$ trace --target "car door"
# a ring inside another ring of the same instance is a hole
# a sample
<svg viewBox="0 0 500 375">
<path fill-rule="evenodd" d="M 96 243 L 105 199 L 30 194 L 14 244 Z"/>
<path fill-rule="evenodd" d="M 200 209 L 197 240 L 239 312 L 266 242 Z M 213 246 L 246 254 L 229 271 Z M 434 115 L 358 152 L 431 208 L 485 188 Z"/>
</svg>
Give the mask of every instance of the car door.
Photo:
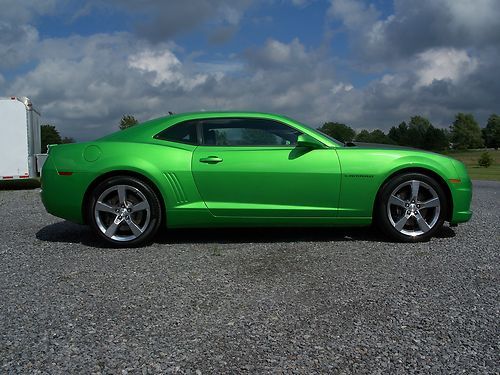
<svg viewBox="0 0 500 375">
<path fill-rule="evenodd" d="M 297 138 L 301 132 L 278 121 L 255 118 L 222 118 L 199 121 L 199 130 L 202 136 L 202 143 L 193 153 L 192 170 L 197 187 L 209 210 L 214 216 L 235 217 L 332 217 L 336 215 L 339 197 L 340 179 L 340 167 L 336 152 L 333 148 L 315 149 L 296 146 Z"/>
</svg>

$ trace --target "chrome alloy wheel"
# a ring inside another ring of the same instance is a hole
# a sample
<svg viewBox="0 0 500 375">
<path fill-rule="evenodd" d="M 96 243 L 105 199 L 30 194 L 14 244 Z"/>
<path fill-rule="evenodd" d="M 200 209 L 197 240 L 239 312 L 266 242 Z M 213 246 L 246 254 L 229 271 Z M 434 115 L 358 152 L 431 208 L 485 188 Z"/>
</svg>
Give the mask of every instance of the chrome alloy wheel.
<svg viewBox="0 0 500 375">
<path fill-rule="evenodd" d="M 94 209 L 94 216 L 96 224 L 102 233 L 107 237 L 113 240 L 122 242 L 134 240 L 144 233 L 148 227 L 151 217 L 151 207 L 145 195 L 138 188 L 128 185 L 116 185 L 107 189 L 101 193 L 96 202 Z"/>
<path fill-rule="evenodd" d="M 438 195 L 434 188 L 422 181 L 416 180 L 410 180 L 400 184 L 392 191 L 387 204 L 387 214 L 390 222 L 396 230 L 402 234 L 413 237 L 421 235 L 432 229 L 439 219 L 441 207 L 441 203 Z"/>
</svg>

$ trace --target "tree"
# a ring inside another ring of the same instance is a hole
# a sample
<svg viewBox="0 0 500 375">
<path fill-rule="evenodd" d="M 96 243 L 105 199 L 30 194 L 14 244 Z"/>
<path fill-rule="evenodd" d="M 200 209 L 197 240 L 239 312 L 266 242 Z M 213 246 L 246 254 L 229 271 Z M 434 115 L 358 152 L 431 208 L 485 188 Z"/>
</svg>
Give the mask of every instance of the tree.
<svg viewBox="0 0 500 375">
<path fill-rule="evenodd" d="M 449 136 L 447 130 L 434 127 L 429 120 L 421 116 L 413 116 L 410 121 L 408 126 L 405 121 L 401 123 L 396 127 L 392 127 L 388 134 L 388 138 L 397 144 L 404 146 L 409 146 L 429 150 L 443 150 L 449 146 Z"/>
<path fill-rule="evenodd" d="M 353 140 L 356 134 L 354 130 L 350 127 L 344 124 L 335 122 L 328 122 L 318 129 L 318 130 L 342 142 L 347 142 Z"/>
<path fill-rule="evenodd" d="M 478 124 L 475 120 L 472 114 L 458 113 L 456 116 L 454 121 L 450 128 L 451 129 L 452 141 L 455 147 L 460 149 L 479 148 L 483 147 L 484 143 L 482 137 L 481 130 Z"/>
<path fill-rule="evenodd" d="M 389 131 L 388 136 L 393 142 L 399 145 L 406 146 L 411 146 L 412 142 L 409 136 L 408 131 L 408 125 L 403 121 L 396 127 L 393 126 Z"/>
<path fill-rule="evenodd" d="M 394 141 L 389 138 L 382 130 L 376 129 L 371 132 L 368 132 L 367 130 L 363 130 L 354 138 L 358 142 L 377 143 L 386 144 L 394 144 Z"/>
<path fill-rule="evenodd" d="M 434 128 L 436 127 L 431 126 L 426 132 L 424 136 L 424 144 L 422 148 L 428 150 L 433 150 L 438 151 L 443 150 L 449 147 L 449 139 L 447 133 L 444 129 Z"/>
<path fill-rule="evenodd" d="M 403 143 L 402 144 L 403 133 L 406 134 L 407 132 L 407 126 L 406 122 L 402 121 L 396 128 L 396 126 L 392 126 L 389 131 L 388 133 L 388 137 L 397 144 L 402 145 Z"/>
<path fill-rule="evenodd" d="M 367 130 L 363 130 L 355 136 L 355 141 L 359 142 L 363 142 L 370 143 L 371 141 L 370 134 Z"/>
<path fill-rule="evenodd" d="M 47 146 L 51 144 L 58 144 L 62 143 L 62 140 L 60 135 L 58 131 L 55 126 L 48 124 L 44 124 L 46 125 L 41 125 L 41 150 L 44 154 L 47 150 Z"/>
<path fill-rule="evenodd" d="M 124 115 L 121 120 L 120 123 L 119 128 L 122 130 L 129 128 L 139 123 L 135 117 L 131 115 Z"/>
<path fill-rule="evenodd" d="M 489 168 L 488 167 L 493 163 L 493 159 L 491 155 L 487 152 L 483 152 L 485 153 L 482 153 L 478 161 L 478 165 L 481 167 Z"/>
<path fill-rule="evenodd" d="M 433 127 L 429 120 L 421 116 L 413 116 L 410 120 L 408 127 L 408 132 L 407 137 L 412 146 L 423 149 L 428 149 L 426 142 L 426 133 Z"/>
<path fill-rule="evenodd" d="M 498 149 L 500 146 L 500 116 L 496 115 L 497 114 L 492 114 L 489 118 L 486 127 L 482 131 L 483 138 L 485 143 L 486 147 Z"/>
<path fill-rule="evenodd" d="M 66 144 L 75 143 L 75 139 L 71 137 L 66 137 L 62 138 L 61 142 L 62 144 Z"/>
<path fill-rule="evenodd" d="M 381 130 L 377 129 L 374 129 L 370 134 L 370 142 L 374 143 L 387 144 L 393 144 L 392 140 Z"/>
</svg>

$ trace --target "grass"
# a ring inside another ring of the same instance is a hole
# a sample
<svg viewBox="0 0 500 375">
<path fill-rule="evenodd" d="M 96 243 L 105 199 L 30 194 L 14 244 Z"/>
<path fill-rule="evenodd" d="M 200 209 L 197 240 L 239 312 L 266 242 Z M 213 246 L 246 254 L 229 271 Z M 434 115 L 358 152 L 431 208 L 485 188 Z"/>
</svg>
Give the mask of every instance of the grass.
<svg viewBox="0 0 500 375">
<path fill-rule="evenodd" d="M 487 150 L 494 160 L 491 166 L 487 168 L 478 166 L 478 161 L 481 155 L 486 150 L 466 150 L 462 151 L 447 151 L 443 153 L 449 156 L 459 160 L 465 164 L 472 180 L 487 180 L 500 181 L 500 150 Z"/>
</svg>

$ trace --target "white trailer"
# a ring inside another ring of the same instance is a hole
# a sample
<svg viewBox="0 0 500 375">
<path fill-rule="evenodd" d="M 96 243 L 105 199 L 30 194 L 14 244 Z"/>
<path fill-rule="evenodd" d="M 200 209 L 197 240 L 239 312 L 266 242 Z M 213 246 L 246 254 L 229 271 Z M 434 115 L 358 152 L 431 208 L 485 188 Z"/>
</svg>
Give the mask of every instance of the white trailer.
<svg viewBox="0 0 500 375">
<path fill-rule="evenodd" d="M 38 177 L 47 154 L 41 154 L 41 132 L 39 120 L 40 116 L 39 112 L 33 108 L 31 101 L 25 97 L 10 97 L 8 98 L 0 98 L 0 181 L 5 180 L 34 178 Z"/>
</svg>

